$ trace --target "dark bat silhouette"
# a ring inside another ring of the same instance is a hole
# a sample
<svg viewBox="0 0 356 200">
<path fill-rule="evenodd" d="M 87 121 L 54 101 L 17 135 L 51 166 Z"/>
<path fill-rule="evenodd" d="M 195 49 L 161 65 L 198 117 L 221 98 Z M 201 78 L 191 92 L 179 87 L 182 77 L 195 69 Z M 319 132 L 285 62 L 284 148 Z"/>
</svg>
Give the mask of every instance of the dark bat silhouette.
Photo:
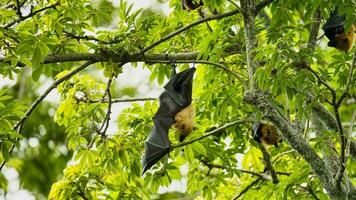
<svg viewBox="0 0 356 200">
<path fill-rule="evenodd" d="M 196 1 L 192 0 L 182 0 L 181 3 L 184 10 L 188 10 L 188 11 L 197 9 L 198 8 L 201 6 L 203 6 L 203 1 L 201 0 L 197 1 L 199 0 Z"/>
<path fill-rule="evenodd" d="M 271 145 L 278 147 L 278 143 L 282 141 L 279 136 L 277 130 L 275 126 L 271 124 L 260 122 L 256 122 L 253 127 L 253 139 L 258 142 L 260 143 L 263 142 L 264 144 Z"/>
<path fill-rule="evenodd" d="M 175 122 L 175 115 L 186 107 L 190 105 L 192 100 L 192 84 L 195 68 L 191 68 L 176 74 L 174 72 L 172 77 L 169 81 L 164 87 L 165 91 L 159 96 L 159 102 L 160 106 L 157 112 L 153 118 L 154 126 L 150 134 L 145 142 L 145 149 L 143 157 L 141 161 L 143 168 L 143 174 L 156 163 L 167 154 L 169 153 L 170 149 L 170 142 L 168 137 L 168 133 L 169 129 Z"/>
<path fill-rule="evenodd" d="M 346 33 L 344 29 L 345 17 L 346 16 L 340 16 L 337 11 L 337 9 L 334 10 L 336 11 L 331 12 L 330 16 L 327 21 L 327 22 L 323 27 L 324 32 L 326 37 L 329 39 L 328 46 L 333 47 L 339 50 L 348 52 L 352 47 L 354 43 L 355 37 L 354 31 L 356 30 L 355 25 L 352 24 L 349 31 Z"/>
</svg>

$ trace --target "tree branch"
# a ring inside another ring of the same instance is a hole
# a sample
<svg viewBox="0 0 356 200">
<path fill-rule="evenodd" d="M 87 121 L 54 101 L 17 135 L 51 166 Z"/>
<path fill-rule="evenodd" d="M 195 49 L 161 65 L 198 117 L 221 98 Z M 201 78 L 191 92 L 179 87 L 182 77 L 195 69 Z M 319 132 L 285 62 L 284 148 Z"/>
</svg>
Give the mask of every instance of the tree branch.
<svg viewBox="0 0 356 200">
<path fill-rule="evenodd" d="M 111 108 L 112 104 L 111 99 L 112 98 L 111 96 L 110 87 L 114 76 L 112 73 L 112 75 L 108 80 L 107 85 L 104 96 L 103 96 L 102 100 L 106 99 L 105 98 L 106 95 L 107 97 L 108 108 L 107 111 L 106 116 L 104 120 L 100 129 L 100 135 L 104 138 L 109 125 L 111 112 Z"/>
<path fill-rule="evenodd" d="M 28 18 L 30 18 L 39 13 L 49 9 L 54 8 L 60 4 L 59 2 L 56 3 L 51 5 L 40 9 L 33 12 L 32 12 L 26 16 L 20 17 L 17 19 L 1 27 L 1 28 L 6 29 L 14 25 L 15 24 L 25 20 Z"/>
<path fill-rule="evenodd" d="M 353 72 L 355 68 L 356 64 L 356 47 L 353 55 L 353 60 L 349 70 L 348 79 L 347 77 L 347 82 L 344 93 L 342 94 L 340 98 L 337 102 L 337 106 L 338 105 L 340 106 L 342 102 L 346 97 L 349 93 L 350 88 L 353 82 L 352 79 L 353 81 Z"/>
<path fill-rule="evenodd" d="M 151 97 L 143 97 L 141 98 L 134 98 L 118 99 L 113 99 L 112 98 L 111 103 L 124 103 L 128 102 L 145 101 L 150 101 L 157 100 L 157 98 Z M 81 98 L 76 100 L 89 103 L 107 103 L 109 102 L 108 99 L 93 100 L 89 99 Z"/>
<path fill-rule="evenodd" d="M 144 48 L 140 50 L 139 54 L 142 54 L 148 51 L 162 43 L 179 34 L 193 27 L 202 23 L 214 20 L 216 20 L 231 16 L 236 14 L 240 12 L 240 9 L 237 9 L 230 12 L 225 13 L 217 15 L 213 15 L 208 17 L 202 18 L 192 23 L 173 32 L 163 37 L 159 40 Z"/>
<path fill-rule="evenodd" d="M 106 44 L 114 44 L 122 42 L 120 41 L 116 41 L 114 40 L 110 42 L 111 41 L 107 41 L 101 40 L 93 36 L 83 35 L 84 36 L 78 35 L 76 35 L 67 31 L 62 31 L 70 37 L 77 40 L 90 40 L 95 41 L 99 43 Z"/>
<path fill-rule="evenodd" d="M 264 0 L 262 1 L 258 4 L 256 5 L 254 15 L 257 16 L 260 11 L 261 10 L 265 7 L 267 6 L 275 0 Z"/>
<path fill-rule="evenodd" d="M 152 60 L 146 59 L 146 62 L 149 63 L 195 63 L 206 64 L 215 66 L 224 71 L 231 74 L 237 78 L 244 88 L 245 89 L 247 89 L 247 84 L 242 75 L 241 75 L 234 71 L 230 69 L 225 65 L 220 63 L 218 63 L 202 60 L 175 60 L 172 62 L 173 61 Z"/>
<path fill-rule="evenodd" d="M 263 155 L 264 160 L 265 162 L 265 166 L 270 173 L 272 178 L 272 182 L 275 184 L 277 184 L 279 181 L 277 176 L 270 159 L 271 156 L 270 155 L 262 143 L 258 143 L 260 149 Z"/>
<path fill-rule="evenodd" d="M 258 183 L 261 179 L 262 178 L 258 178 L 252 182 L 243 189 L 237 196 L 233 198 L 233 200 L 237 200 L 239 198 L 244 194 L 251 188 Z"/>
<path fill-rule="evenodd" d="M 212 131 L 208 132 L 205 134 L 197 138 L 193 139 L 189 141 L 174 145 L 175 144 L 171 145 L 170 149 L 172 150 L 176 148 L 182 147 L 193 143 L 197 141 L 199 141 L 205 138 L 217 133 L 221 133 L 224 130 L 230 127 L 240 123 L 244 123 L 247 121 L 245 120 L 237 120 L 232 122 L 231 122 L 224 125 Z"/>
<path fill-rule="evenodd" d="M 335 186 L 336 185 L 333 176 L 327 168 L 322 160 L 308 143 L 302 138 L 300 133 L 298 133 L 299 129 L 290 125 L 279 113 L 274 107 L 268 100 L 268 94 L 258 90 L 253 91 L 255 92 L 248 91 L 245 93 L 244 98 L 245 101 L 255 106 L 264 113 L 266 118 L 274 124 L 283 134 L 283 139 L 289 143 L 310 165 L 323 184 L 325 188 L 331 196 L 335 195 L 339 193 Z"/>
<path fill-rule="evenodd" d="M 258 177 L 263 180 L 270 180 L 270 178 L 269 177 L 262 173 L 255 172 L 247 170 L 235 168 L 231 168 L 231 169 L 230 168 L 220 165 L 212 164 L 213 163 L 208 163 L 208 162 L 204 160 L 200 160 L 203 164 L 210 168 L 215 168 L 220 169 L 229 170 L 233 169 L 234 170 L 240 171 L 240 172 L 253 175 Z"/>
</svg>

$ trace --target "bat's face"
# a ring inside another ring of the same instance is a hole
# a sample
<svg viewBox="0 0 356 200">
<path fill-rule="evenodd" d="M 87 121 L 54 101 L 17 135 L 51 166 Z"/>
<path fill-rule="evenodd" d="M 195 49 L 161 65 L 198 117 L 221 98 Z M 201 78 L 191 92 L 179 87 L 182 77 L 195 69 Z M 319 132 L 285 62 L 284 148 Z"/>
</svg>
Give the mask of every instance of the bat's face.
<svg viewBox="0 0 356 200">
<path fill-rule="evenodd" d="M 190 134 L 193 130 L 194 125 L 192 121 L 190 120 L 183 120 L 185 121 L 180 121 L 175 123 L 174 126 L 175 129 L 182 135 L 186 136 Z"/>
<path fill-rule="evenodd" d="M 185 136 L 189 135 L 193 130 L 194 126 L 194 110 L 192 106 L 193 105 L 190 105 L 188 106 L 180 111 L 180 112 L 176 114 L 175 119 L 176 122 L 175 123 L 173 126 L 177 131 L 180 135 Z"/>
</svg>

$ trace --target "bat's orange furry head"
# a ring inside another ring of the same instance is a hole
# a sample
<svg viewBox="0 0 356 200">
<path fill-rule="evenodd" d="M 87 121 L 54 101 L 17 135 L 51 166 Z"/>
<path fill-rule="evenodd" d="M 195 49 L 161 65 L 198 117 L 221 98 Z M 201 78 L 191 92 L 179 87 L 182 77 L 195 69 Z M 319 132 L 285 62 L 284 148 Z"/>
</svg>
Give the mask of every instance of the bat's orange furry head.
<svg viewBox="0 0 356 200">
<path fill-rule="evenodd" d="M 185 138 L 187 136 L 193 131 L 194 123 L 194 109 L 192 105 L 189 105 L 175 115 L 175 124 L 173 124 L 173 126 L 177 131 L 180 135 L 180 137 L 179 139 L 181 143 Z"/>
</svg>

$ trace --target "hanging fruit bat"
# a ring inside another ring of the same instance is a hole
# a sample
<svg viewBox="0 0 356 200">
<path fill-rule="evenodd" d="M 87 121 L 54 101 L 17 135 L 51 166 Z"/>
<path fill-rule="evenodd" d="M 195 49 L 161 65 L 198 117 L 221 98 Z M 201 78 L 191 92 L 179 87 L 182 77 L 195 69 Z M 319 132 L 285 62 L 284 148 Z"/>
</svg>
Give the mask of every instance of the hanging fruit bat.
<svg viewBox="0 0 356 200">
<path fill-rule="evenodd" d="M 253 127 L 253 139 L 258 142 L 261 143 L 261 142 L 268 145 L 273 145 L 277 147 L 278 147 L 278 143 L 282 141 L 279 136 L 276 128 L 273 124 L 265 122 L 256 122 Z"/>
<path fill-rule="evenodd" d="M 352 24 L 350 28 L 346 34 L 344 27 L 345 21 L 345 16 L 340 16 L 336 10 L 332 12 L 331 12 L 330 16 L 326 23 L 323 27 L 324 32 L 326 37 L 329 39 L 328 46 L 333 47 L 341 51 L 345 51 L 346 52 L 350 50 L 351 50 L 355 41 L 355 34 L 356 28 L 354 24 Z"/>
<path fill-rule="evenodd" d="M 201 0 L 183 0 L 181 1 L 182 3 L 182 7 L 183 9 L 188 11 L 197 9 L 198 8 L 201 6 L 203 6 L 203 1 Z"/>
<path fill-rule="evenodd" d="M 191 104 L 192 98 L 192 84 L 195 68 L 190 68 L 175 75 L 175 69 L 172 77 L 164 87 L 165 91 L 159 96 L 159 108 L 154 117 L 153 116 L 154 125 L 152 130 L 145 143 L 145 150 L 141 162 L 143 166 L 143 174 L 162 158 L 170 152 L 170 141 L 168 137 L 168 131 L 172 125 L 177 126 L 178 130 L 185 136 L 192 131 L 192 128 L 193 122 L 186 122 L 190 120 L 185 119 L 186 115 L 191 119 L 190 111 L 192 108 Z M 187 110 L 188 114 L 185 114 Z M 184 124 L 184 127 L 180 126 Z"/>
</svg>

